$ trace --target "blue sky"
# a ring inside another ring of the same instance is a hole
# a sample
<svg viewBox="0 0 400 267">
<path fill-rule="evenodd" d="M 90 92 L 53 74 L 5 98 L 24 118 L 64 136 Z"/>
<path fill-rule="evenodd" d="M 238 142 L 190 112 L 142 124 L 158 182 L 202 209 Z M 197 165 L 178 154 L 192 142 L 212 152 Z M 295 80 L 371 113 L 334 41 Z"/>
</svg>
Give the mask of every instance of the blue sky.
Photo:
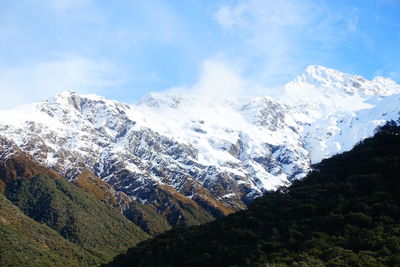
<svg viewBox="0 0 400 267">
<path fill-rule="evenodd" d="M 394 0 L 325 1 L 299 0 L 163 0 L 19 0 L 15 1 L 1 1 L 0 8 L 0 108 L 7 108 L 17 104 L 39 101 L 64 90 L 72 90 L 84 93 L 95 93 L 130 103 L 134 102 L 152 91 L 175 90 L 200 90 L 209 94 L 277 94 L 284 84 L 292 79 L 309 65 L 321 65 L 370 78 L 378 75 L 390 77 L 396 81 L 400 82 L 400 1 Z"/>
</svg>

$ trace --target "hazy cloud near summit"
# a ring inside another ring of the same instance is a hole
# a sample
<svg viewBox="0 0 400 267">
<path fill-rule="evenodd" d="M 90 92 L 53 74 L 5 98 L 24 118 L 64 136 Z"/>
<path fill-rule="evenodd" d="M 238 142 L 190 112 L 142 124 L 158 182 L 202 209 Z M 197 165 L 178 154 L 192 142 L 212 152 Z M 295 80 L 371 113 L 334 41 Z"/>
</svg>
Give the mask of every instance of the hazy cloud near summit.
<svg viewBox="0 0 400 267">
<path fill-rule="evenodd" d="M 240 96 L 269 95 L 273 97 L 280 97 L 283 92 L 284 85 L 302 72 L 311 63 L 319 62 L 329 55 L 330 49 L 347 37 L 357 33 L 357 10 L 351 9 L 344 9 L 342 13 L 336 13 L 318 5 L 313 1 L 282 0 L 278 1 L 268 0 L 244 0 L 236 1 L 231 5 L 221 5 L 214 14 L 214 19 L 226 34 L 235 37 L 229 47 L 204 60 L 200 68 L 197 81 L 193 86 L 177 87 L 171 89 L 204 96 L 214 97 L 223 96 Z M 314 45 L 325 47 L 320 54 L 314 52 Z M 309 59 L 313 57 L 315 61 Z"/>
<path fill-rule="evenodd" d="M 288 0 L 227 0 L 205 1 L 128 0 L 108 1 L 84 0 L 24 0 L 20 1 L 3 1 L 0 10 L 0 90 L 5 97 L 0 103 L 0 109 L 23 103 L 42 100 L 64 90 L 95 93 L 127 102 L 133 102 L 150 93 L 165 90 L 172 87 L 187 92 L 213 96 L 279 95 L 285 83 L 292 80 L 309 65 L 320 65 L 371 78 L 375 72 L 399 80 L 399 18 L 398 0 L 346 1 Z"/>
<path fill-rule="evenodd" d="M 104 62 L 99 62 L 83 57 L 76 56 L 53 61 L 48 61 L 10 68 L 0 66 L 0 79 L 1 91 L 4 92 L 0 101 L 0 105 L 1 109 L 13 107 L 16 103 L 25 103 L 41 101 L 64 90 L 73 90 L 81 93 L 98 92 L 102 88 L 117 85 L 119 81 L 116 67 Z"/>
<path fill-rule="evenodd" d="M 335 12 L 313 1 L 282 0 L 278 1 L 268 0 L 245 0 L 236 2 L 232 5 L 223 5 L 215 12 L 214 19 L 230 34 L 239 36 L 236 44 L 237 48 L 231 56 L 245 59 L 247 65 L 249 76 L 263 83 L 271 85 L 277 85 L 289 80 L 304 69 L 314 57 L 315 63 L 329 57 L 329 51 L 339 42 L 357 32 L 357 10 L 350 8 Z M 316 46 L 322 48 L 322 52 L 316 52 Z"/>
</svg>

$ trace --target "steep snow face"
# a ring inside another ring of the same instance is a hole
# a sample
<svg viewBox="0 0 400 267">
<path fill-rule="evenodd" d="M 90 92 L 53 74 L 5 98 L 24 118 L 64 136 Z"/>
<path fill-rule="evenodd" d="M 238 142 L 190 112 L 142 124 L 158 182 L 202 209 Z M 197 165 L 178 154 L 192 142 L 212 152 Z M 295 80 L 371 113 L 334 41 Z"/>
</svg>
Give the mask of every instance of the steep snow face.
<svg viewBox="0 0 400 267">
<path fill-rule="evenodd" d="M 68 178 L 73 179 L 83 168 L 87 168 L 117 188 L 144 202 L 148 201 L 147 189 L 162 184 L 167 184 L 192 199 L 200 193 L 197 187 L 201 186 L 207 197 L 227 203 L 234 208 L 243 207 L 246 202 L 261 194 L 265 190 L 288 184 L 291 179 L 300 178 L 308 171 L 309 165 L 308 153 L 302 146 L 297 124 L 287 114 L 287 108 L 270 98 L 226 99 L 208 100 L 194 96 L 154 94 L 137 105 L 128 105 L 93 95 L 82 96 L 72 92 L 65 92 L 45 102 L 25 106 L 12 110 L 0 112 L 0 130 L 3 135 L 13 140 L 24 150 L 29 152 L 40 162 L 62 173 Z"/>
<path fill-rule="evenodd" d="M 298 84 L 305 83 L 321 89 L 336 88 L 336 91 L 350 95 L 372 96 L 377 95 L 390 95 L 400 92 L 400 85 L 396 84 L 391 78 L 377 77 L 370 81 L 360 76 L 352 75 L 340 72 L 336 70 L 320 66 L 309 66 L 302 74 L 295 78 L 295 80 L 291 83 Z"/>
<path fill-rule="evenodd" d="M 205 165 L 226 166 L 233 164 L 246 162 L 250 168 L 260 169 L 260 179 L 264 175 L 271 176 L 269 172 L 251 160 L 271 154 L 271 147 L 285 145 L 292 148 L 301 146 L 296 124 L 287 114 L 287 109 L 271 98 L 265 97 L 259 97 L 243 99 L 206 99 L 196 96 L 182 96 L 153 94 L 150 99 L 144 100 L 136 108 L 137 114 L 147 114 L 146 121 L 138 122 L 138 124 L 152 129 L 158 133 L 174 139 L 179 142 L 193 145 L 198 151 L 198 162 Z M 295 153 L 300 157 L 306 156 L 307 152 L 301 149 Z M 268 188 L 272 181 L 263 180 L 262 188 Z M 290 172 L 284 174 L 290 177 Z"/>
<path fill-rule="evenodd" d="M 400 94 L 394 94 L 396 95 L 378 97 L 378 96 L 371 97 L 364 102 L 370 106 L 370 108 L 362 109 L 356 112 L 351 112 L 341 111 L 331 115 L 319 119 L 310 125 L 304 127 L 303 136 L 304 147 L 310 152 L 310 158 L 312 163 L 318 163 L 323 159 L 351 149 L 356 144 L 364 139 L 373 135 L 377 127 L 383 125 L 390 120 L 398 121 L 400 117 Z"/>
<path fill-rule="evenodd" d="M 397 120 L 399 116 L 398 112 L 400 103 L 394 95 L 400 94 L 400 86 L 389 78 L 377 77 L 370 81 L 362 77 L 348 74 L 320 66 L 309 66 L 305 71 L 291 82 L 285 85 L 285 93 L 281 101 L 289 107 L 290 116 L 300 124 L 304 146 L 310 155 L 311 162 L 316 163 L 335 154 L 351 149 L 356 143 L 372 135 L 377 126 L 384 124 L 388 120 Z"/>
<path fill-rule="evenodd" d="M 136 105 L 129 105 L 94 95 L 80 95 L 73 92 L 64 92 L 47 101 L 0 112 L 0 135 L 13 141 L 22 149 L 35 157 L 39 162 L 60 172 L 70 179 L 74 179 L 82 169 L 87 168 L 119 190 L 143 202 L 157 201 L 151 196 L 154 188 L 167 185 L 202 205 L 207 202 L 217 206 L 221 203 L 234 209 L 243 208 L 247 202 L 258 196 L 264 191 L 288 184 L 292 180 L 304 177 L 310 168 L 310 164 L 351 148 L 356 143 L 373 134 L 376 127 L 392 119 L 398 120 L 400 108 L 400 86 L 387 78 L 376 78 L 372 81 L 319 66 L 310 66 L 305 72 L 286 85 L 284 97 L 278 101 L 269 97 L 227 98 L 206 98 L 194 95 L 157 93 L 151 94 Z"/>
<path fill-rule="evenodd" d="M 281 102 L 291 107 L 291 114 L 298 122 L 311 123 L 319 119 L 327 117 L 338 112 L 352 112 L 373 107 L 366 100 L 374 96 L 386 96 L 400 93 L 400 86 L 389 78 L 377 77 L 370 81 L 362 77 L 348 74 L 320 66 L 309 66 L 302 74 L 298 76 L 291 82 L 285 85 L 285 92 L 281 100 Z"/>
</svg>

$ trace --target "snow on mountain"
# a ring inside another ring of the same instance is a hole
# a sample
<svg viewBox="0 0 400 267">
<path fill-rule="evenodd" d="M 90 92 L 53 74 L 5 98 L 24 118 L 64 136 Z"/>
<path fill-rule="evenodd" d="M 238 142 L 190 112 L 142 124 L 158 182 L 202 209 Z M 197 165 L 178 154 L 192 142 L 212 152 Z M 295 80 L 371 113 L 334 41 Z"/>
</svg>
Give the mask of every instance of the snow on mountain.
<svg viewBox="0 0 400 267">
<path fill-rule="evenodd" d="M 72 92 L 64 92 L 47 101 L 23 106 L 0 112 L 0 135 L 13 141 L 23 150 L 29 153 L 41 163 L 56 170 L 70 179 L 74 179 L 80 171 L 87 168 L 120 191 L 145 203 L 158 203 L 153 194 L 167 185 L 202 206 L 222 210 L 222 206 L 238 210 L 264 191 L 288 184 L 291 180 L 301 178 L 309 171 L 311 164 L 348 149 L 361 140 L 372 135 L 376 127 L 388 120 L 398 120 L 400 108 L 400 86 L 390 79 L 378 77 L 370 81 L 363 78 L 319 66 L 311 66 L 293 81 L 286 85 L 283 97 L 278 101 L 270 97 L 226 98 L 207 98 L 190 94 L 153 93 L 135 105 L 129 105 L 94 95 L 82 95 Z"/>
<path fill-rule="evenodd" d="M 320 66 L 309 66 L 305 71 L 291 82 L 285 85 L 285 92 L 280 102 L 287 104 L 291 107 L 291 114 L 295 119 L 301 123 L 312 123 L 321 118 L 325 118 L 338 112 L 354 112 L 372 107 L 366 100 L 373 96 L 386 96 L 400 93 L 400 86 L 389 78 L 377 77 L 370 81 L 362 77 L 348 74 Z"/>
<path fill-rule="evenodd" d="M 391 120 L 398 121 L 400 117 L 400 95 L 397 94 L 389 96 L 376 96 L 369 98 L 364 102 L 371 107 L 352 112 L 354 111 L 340 111 L 327 117 L 323 117 L 306 127 L 303 134 L 304 146 L 310 153 L 311 162 L 316 163 L 325 158 L 330 157 L 341 152 L 350 150 L 355 144 L 368 137 L 372 136 L 376 128 Z"/>
<path fill-rule="evenodd" d="M 349 95 L 362 95 L 366 96 L 381 95 L 389 95 L 399 93 L 400 89 L 400 85 L 396 84 L 391 78 L 377 77 L 370 81 L 360 76 L 352 75 L 340 72 L 336 70 L 320 66 L 315 66 L 313 65 L 308 67 L 304 72 L 295 79 L 292 83 L 304 83 L 312 85 L 315 87 L 324 88 L 336 88 L 337 91 L 345 93 Z"/>
<path fill-rule="evenodd" d="M 389 78 L 377 77 L 370 81 L 362 77 L 348 74 L 320 66 L 309 66 L 305 71 L 291 82 L 285 85 L 285 93 L 280 101 L 290 107 L 290 114 L 301 126 L 303 144 L 310 155 L 311 162 L 316 163 L 335 154 L 351 149 L 356 143 L 372 135 L 377 126 L 384 124 L 388 120 L 396 120 L 400 117 L 398 113 L 400 102 L 396 101 L 396 97 L 387 97 L 393 95 L 400 94 L 400 86 Z"/>
</svg>

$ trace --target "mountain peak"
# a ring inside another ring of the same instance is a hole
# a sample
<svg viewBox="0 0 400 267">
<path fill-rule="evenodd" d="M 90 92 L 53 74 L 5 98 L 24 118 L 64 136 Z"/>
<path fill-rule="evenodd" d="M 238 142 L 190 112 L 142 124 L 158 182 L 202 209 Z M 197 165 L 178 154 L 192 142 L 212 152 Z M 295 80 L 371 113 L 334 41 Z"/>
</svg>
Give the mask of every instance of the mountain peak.
<svg viewBox="0 0 400 267">
<path fill-rule="evenodd" d="M 77 110 L 81 110 L 81 106 L 82 96 L 77 93 L 73 91 L 64 91 L 45 101 L 51 105 L 61 106 L 67 109 L 72 106 Z"/>
<path fill-rule="evenodd" d="M 183 104 L 184 103 L 190 102 L 192 105 L 191 101 L 191 97 L 188 95 L 180 93 L 155 93 L 153 92 L 146 96 L 141 99 L 138 103 L 138 105 L 145 105 L 149 107 L 156 108 L 164 107 L 173 108 L 177 108 Z"/>
<path fill-rule="evenodd" d="M 317 72 L 339 72 L 338 70 L 319 65 L 309 65 L 305 70 L 304 72 L 310 73 Z"/>
<path fill-rule="evenodd" d="M 66 98 L 71 96 L 79 94 L 75 91 L 70 90 L 66 90 L 64 91 L 63 91 L 56 95 L 56 97 L 61 97 Z"/>
<path fill-rule="evenodd" d="M 127 104 L 120 103 L 114 100 L 110 100 L 102 96 L 94 94 L 81 94 L 74 91 L 64 91 L 50 98 L 42 104 L 48 107 L 51 107 L 51 109 L 61 109 L 69 111 L 74 110 L 80 112 L 87 107 L 92 108 L 96 106 L 109 106 L 113 107 L 116 106 L 120 106 L 126 108 Z"/>
<path fill-rule="evenodd" d="M 309 94 L 311 91 L 318 92 L 323 95 L 330 98 L 335 95 L 368 97 L 371 96 L 385 96 L 400 93 L 400 85 L 389 78 L 379 77 L 369 80 L 361 76 L 345 73 L 334 69 L 316 65 L 312 65 L 307 67 L 303 73 L 298 76 L 291 82 L 285 85 L 286 97 L 294 97 L 290 95 L 295 94 L 295 98 L 298 98 L 305 94 Z"/>
<path fill-rule="evenodd" d="M 65 102 L 71 104 L 71 101 L 76 101 L 79 99 L 85 99 L 97 101 L 101 100 L 105 100 L 107 99 L 103 97 L 95 94 L 81 94 L 75 91 L 67 90 L 55 95 L 52 99 L 51 97 L 50 102 Z"/>
<path fill-rule="evenodd" d="M 315 87 L 334 88 L 341 88 L 345 90 L 348 94 L 353 94 L 363 87 L 363 84 L 367 82 L 368 80 L 360 76 L 344 73 L 334 69 L 321 66 L 317 65 L 312 65 L 307 67 L 305 71 L 301 74 L 295 78 L 293 82 L 298 84 L 305 83 L 312 85 Z"/>
</svg>

